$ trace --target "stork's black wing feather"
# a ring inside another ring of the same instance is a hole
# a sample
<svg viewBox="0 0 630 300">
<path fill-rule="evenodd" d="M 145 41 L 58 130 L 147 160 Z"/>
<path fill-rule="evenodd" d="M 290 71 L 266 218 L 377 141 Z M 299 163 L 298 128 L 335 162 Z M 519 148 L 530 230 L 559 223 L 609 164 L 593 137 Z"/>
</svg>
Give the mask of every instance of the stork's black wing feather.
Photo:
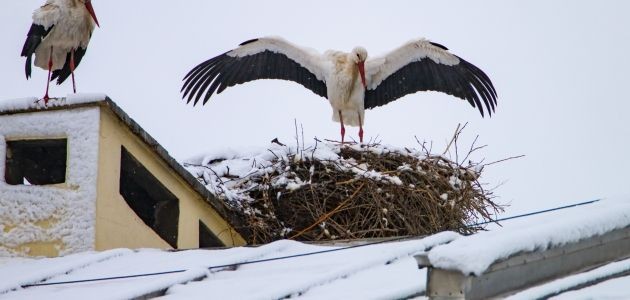
<svg viewBox="0 0 630 300">
<path fill-rule="evenodd" d="M 52 72 L 51 81 L 57 78 L 57 84 L 59 85 L 63 83 L 71 74 L 70 62 L 71 60 L 71 51 L 67 55 L 63 68 L 56 70 Z M 78 47 L 74 52 L 74 60 L 75 64 L 74 68 L 76 69 L 81 61 L 86 52 L 87 48 Z"/>
<path fill-rule="evenodd" d="M 27 35 L 27 38 L 24 44 L 21 54 L 22 57 L 26 57 L 25 70 L 26 75 L 27 79 L 31 77 L 31 64 L 32 56 L 41 42 L 48 34 L 52 30 L 54 25 L 47 29 L 42 25 L 37 24 L 33 23 Z"/>
<path fill-rule="evenodd" d="M 484 105 L 487 112 L 490 116 L 495 108 L 497 95 L 493 84 L 484 72 L 472 64 L 459 57 L 460 62 L 454 65 L 448 65 L 434 62 L 432 59 L 426 58 L 419 61 L 411 62 L 389 76 L 374 89 L 370 89 L 366 91 L 364 103 L 366 110 L 384 105 L 406 95 L 421 91 L 436 91 L 445 93 L 468 101 L 473 107 L 477 107 L 483 117 L 484 113 Z"/>
<path fill-rule="evenodd" d="M 214 93 L 221 93 L 225 88 L 251 81 L 261 79 L 278 79 L 294 81 L 309 89 L 319 96 L 328 97 L 325 82 L 320 80 L 307 69 L 284 54 L 266 50 L 255 54 L 243 56 L 231 56 L 225 53 L 199 64 L 188 73 L 184 79 L 184 84 L 181 90 L 188 103 L 194 99 L 194 105 L 200 100 L 201 96 L 205 95 L 202 103 L 205 104 Z M 254 40 L 243 43 L 244 44 L 254 42 Z"/>
</svg>

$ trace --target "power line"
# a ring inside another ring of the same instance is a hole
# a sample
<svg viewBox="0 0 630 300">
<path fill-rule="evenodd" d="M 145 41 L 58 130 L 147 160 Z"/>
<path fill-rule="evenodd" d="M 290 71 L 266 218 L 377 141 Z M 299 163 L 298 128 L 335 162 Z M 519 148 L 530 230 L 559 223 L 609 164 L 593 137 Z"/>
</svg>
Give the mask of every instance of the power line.
<svg viewBox="0 0 630 300">
<path fill-rule="evenodd" d="M 208 270 L 227 268 L 233 268 L 244 265 L 254 264 L 280 260 L 316 255 L 346 250 L 391 242 L 400 241 L 407 239 L 419 238 L 415 236 L 405 236 L 368 243 L 339 248 L 330 249 L 285 256 L 263 259 L 227 264 L 207 267 Z M 56 285 L 69 284 L 110 280 L 132 278 L 162 275 L 184 272 L 188 270 L 172 270 L 174 271 L 169 271 L 119 276 L 96 278 L 80 280 L 55 282 L 38 283 L 21 285 L 22 288 Z"/>
<path fill-rule="evenodd" d="M 570 208 L 578 206 L 586 205 L 594 203 L 600 201 L 601 199 L 592 200 L 559 207 L 538 211 L 523 214 L 519 215 L 502 218 L 499 219 L 486 221 L 474 224 L 468 225 L 467 227 L 479 226 L 484 225 L 491 223 L 497 223 L 503 221 L 514 219 L 531 216 L 549 212 Z"/>
<path fill-rule="evenodd" d="M 133 275 L 116 276 L 100 278 L 85 279 L 79 280 L 75 280 L 71 281 L 40 283 L 21 285 L 22 288 L 56 285 L 67 284 L 83 283 L 90 282 L 101 281 L 133 278 L 142 277 L 146 277 L 162 275 L 186 272 L 188 270 L 172 270 L 174 271 L 169 271 L 150 273 L 135 274 Z"/>
<path fill-rule="evenodd" d="M 339 248 L 330 249 L 285 256 L 247 261 L 235 263 L 211 266 L 206 269 L 211 270 L 228 268 L 232 269 L 240 266 L 295 258 L 316 255 L 370 246 L 380 244 L 424 237 L 422 236 L 405 236 L 368 243 Z M 70 281 L 48 282 L 20 285 L 23 288 L 80 283 L 93 282 L 132 278 L 156 276 L 170 274 L 186 272 L 188 270 L 173 270 L 169 271 L 150 273 L 145 273 L 130 275 L 96 278 Z M 474 227 L 493 223 L 536 215 L 594 203 L 602 199 L 587 201 L 533 212 L 482 222 L 463 226 L 466 227 Z"/>
</svg>

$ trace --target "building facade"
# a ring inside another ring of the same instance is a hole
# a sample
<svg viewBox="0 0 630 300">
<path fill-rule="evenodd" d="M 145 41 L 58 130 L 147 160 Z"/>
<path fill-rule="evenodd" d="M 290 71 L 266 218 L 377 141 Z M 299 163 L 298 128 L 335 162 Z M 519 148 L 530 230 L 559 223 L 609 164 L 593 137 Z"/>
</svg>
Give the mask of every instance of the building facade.
<svg viewBox="0 0 630 300">
<path fill-rule="evenodd" d="M 89 250 L 103 250 L 115 248 L 139 248 L 148 247 L 170 249 L 244 245 L 244 240 L 236 230 L 238 221 L 231 218 L 227 208 L 187 172 L 149 135 L 111 100 L 104 96 L 98 99 L 65 98 L 46 108 L 28 104 L 0 110 L 0 174 L 4 174 L 0 179 L 0 256 L 46 256 L 51 257 Z"/>
</svg>

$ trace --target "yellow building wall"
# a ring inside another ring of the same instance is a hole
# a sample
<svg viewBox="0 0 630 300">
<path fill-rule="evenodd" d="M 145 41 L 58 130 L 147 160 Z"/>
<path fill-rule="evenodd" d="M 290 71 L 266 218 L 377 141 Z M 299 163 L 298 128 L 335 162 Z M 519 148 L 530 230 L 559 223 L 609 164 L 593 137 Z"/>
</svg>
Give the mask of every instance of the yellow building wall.
<svg viewBox="0 0 630 300">
<path fill-rule="evenodd" d="M 97 191 L 98 191 L 96 212 L 96 233 L 95 250 L 103 250 L 122 247 L 129 248 L 142 248 L 147 247 L 167 249 L 173 248 L 141 220 L 127 204 L 119 192 L 121 146 L 123 146 L 172 193 L 179 199 L 178 249 L 195 248 L 199 247 L 198 234 L 198 223 L 200 219 L 225 245 L 232 246 L 245 245 L 245 240 L 229 226 L 227 222 L 181 178 L 148 146 L 139 138 L 108 109 L 101 108 L 100 118 L 101 120 L 98 182 Z"/>
</svg>

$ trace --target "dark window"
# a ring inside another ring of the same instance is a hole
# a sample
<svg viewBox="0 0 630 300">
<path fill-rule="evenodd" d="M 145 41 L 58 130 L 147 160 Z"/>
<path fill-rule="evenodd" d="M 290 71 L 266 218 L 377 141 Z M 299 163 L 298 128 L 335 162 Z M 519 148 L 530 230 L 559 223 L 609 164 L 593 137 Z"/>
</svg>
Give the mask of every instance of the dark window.
<svg viewBox="0 0 630 300">
<path fill-rule="evenodd" d="M 177 249 L 178 229 L 179 207 L 178 199 L 165 187 L 122 146 L 121 156 L 120 193 L 128 204 L 141 219 L 161 237 L 173 247 Z"/>
<path fill-rule="evenodd" d="M 201 221 L 199 221 L 199 247 L 202 248 L 220 247 L 224 246 L 224 245 L 218 237 Z"/>
<path fill-rule="evenodd" d="M 67 145 L 67 139 L 43 139 L 41 140 L 19 140 L 6 142 L 6 157 L 5 180 L 8 184 L 15 185 L 27 184 L 40 185 L 64 183 L 66 179 Z"/>
</svg>

